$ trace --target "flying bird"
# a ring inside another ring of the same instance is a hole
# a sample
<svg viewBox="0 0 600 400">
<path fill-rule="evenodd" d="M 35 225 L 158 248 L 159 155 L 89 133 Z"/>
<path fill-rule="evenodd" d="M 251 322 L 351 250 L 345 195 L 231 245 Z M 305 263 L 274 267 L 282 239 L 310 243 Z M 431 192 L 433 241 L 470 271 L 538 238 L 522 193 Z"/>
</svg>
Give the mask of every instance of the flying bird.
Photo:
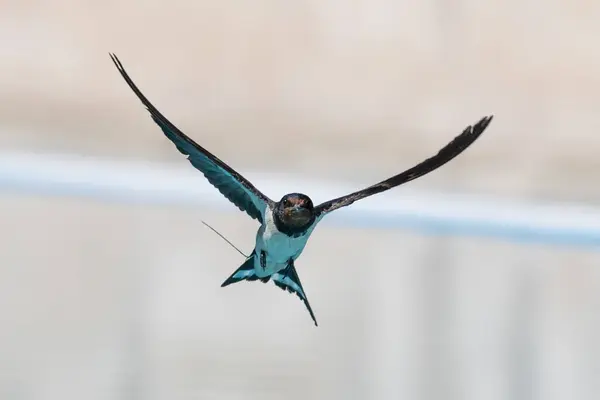
<svg viewBox="0 0 600 400">
<path fill-rule="evenodd" d="M 309 196 L 301 193 L 286 193 L 278 202 L 270 199 L 239 173 L 206 149 L 195 142 L 172 123 L 145 97 L 129 76 L 117 56 L 111 53 L 112 60 L 126 82 L 149 112 L 152 118 L 166 136 L 197 170 L 203 173 L 207 180 L 231 202 L 241 210 L 260 223 L 255 240 L 255 247 L 244 263 L 223 282 L 222 287 L 245 280 L 267 283 L 270 279 L 280 288 L 296 294 L 304 303 L 315 325 L 318 326 L 317 322 L 295 267 L 295 262 L 303 251 L 310 236 L 317 225 L 326 215 L 340 208 L 348 206 L 359 200 L 390 189 L 418 178 L 440 167 L 460 154 L 478 138 L 491 122 L 493 116 L 485 116 L 473 126 L 469 126 L 436 154 L 413 167 L 390 178 L 358 191 L 315 205 Z"/>
</svg>

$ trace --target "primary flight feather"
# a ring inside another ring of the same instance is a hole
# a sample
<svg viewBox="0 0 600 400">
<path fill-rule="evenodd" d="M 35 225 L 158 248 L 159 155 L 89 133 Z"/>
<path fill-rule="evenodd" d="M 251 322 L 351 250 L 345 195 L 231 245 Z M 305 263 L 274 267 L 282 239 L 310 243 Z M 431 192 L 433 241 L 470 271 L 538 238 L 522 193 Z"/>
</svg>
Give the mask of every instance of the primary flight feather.
<svg viewBox="0 0 600 400">
<path fill-rule="evenodd" d="M 236 206 L 261 224 L 256 234 L 255 248 L 246 260 L 221 286 L 225 286 L 244 280 L 259 280 L 265 283 L 272 279 L 278 287 L 296 294 L 303 301 L 316 326 L 317 322 L 295 268 L 294 261 L 300 256 L 312 232 L 321 219 L 327 214 L 342 207 L 348 206 L 359 200 L 390 189 L 420 177 L 440 167 L 460 154 L 480 136 L 492 120 L 492 116 L 484 117 L 473 126 L 469 126 L 436 154 L 406 171 L 366 188 L 315 206 L 307 195 L 299 193 L 290 193 L 285 195 L 278 201 L 273 201 L 259 190 L 239 173 L 187 136 L 158 111 L 139 89 L 128 75 L 119 59 L 114 54 L 110 54 L 113 62 L 126 82 L 150 113 L 151 117 L 161 129 L 165 135 L 190 162 L 194 167 L 204 174 L 208 181 Z"/>
</svg>

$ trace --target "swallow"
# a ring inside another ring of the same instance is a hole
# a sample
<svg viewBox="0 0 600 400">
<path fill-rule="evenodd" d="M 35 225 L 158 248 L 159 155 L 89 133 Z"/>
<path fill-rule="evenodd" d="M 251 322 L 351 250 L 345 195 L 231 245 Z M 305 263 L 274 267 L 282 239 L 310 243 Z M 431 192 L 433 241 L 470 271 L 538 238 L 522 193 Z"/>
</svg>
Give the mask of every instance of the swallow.
<svg viewBox="0 0 600 400">
<path fill-rule="evenodd" d="M 491 122 L 493 115 L 484 117 L 475 124 L 466 128 L 435 155 L 407 170 L 366 188 L 322 203 L 315 206 L 309 196 L 301 193 L 286 193 L 278 202 L 270 199 L 239 173 L 212 153 L 192 140 L 172 123 L 148 100 L 131 79 L 117 56 L 111 53 L 112 60 L 125 81 L 149 112 L 151 117 L 165 135 L 188 160 L 220 193 L 241 210 L 260 223 L 255 239 L 255 248 L 240 267 L 236 270 L 222 283 L 222 287 L 245 280 L 267 283 L 270 279 L 280 288 L 296 294 L 304 303 L 315 325 L 319 326 L 295 267 L 295 262 L 302 253 L 310 236 L 317 225 L 327 214 L 365 198 L 383 192 L 421 177 L 439 168 L 463 152 L 481 135 Z"/>
</svg>

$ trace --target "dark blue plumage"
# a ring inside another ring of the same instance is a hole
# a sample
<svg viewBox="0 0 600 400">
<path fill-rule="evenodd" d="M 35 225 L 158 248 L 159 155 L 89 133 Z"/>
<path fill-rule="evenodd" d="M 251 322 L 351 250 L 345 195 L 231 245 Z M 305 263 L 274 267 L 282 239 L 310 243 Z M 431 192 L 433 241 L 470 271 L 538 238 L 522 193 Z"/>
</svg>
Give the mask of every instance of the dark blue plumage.
<svg viewBox="0 0 600 400">
<path fill-rule="evenodd" d="M 152 118 L 159 126 L 168 139 L 172 141 L 181 153 L 188 156 L 188 159 L 193 166 L 203 173 L 209 182 L 218 189 L 221 193 L 241 210 L 246 212 L 249 216 L 263 223 L 262 216 L 267 205 L 274 202 L 263 194 L 248 181 L 222 161 L 192 140 L 171 123 L 167 118 L 163 116 L 141 92 L 128 75 L 117 57 L 111 54 L 112 59 L 122 76 L 150 113 Z"/>
</svg>

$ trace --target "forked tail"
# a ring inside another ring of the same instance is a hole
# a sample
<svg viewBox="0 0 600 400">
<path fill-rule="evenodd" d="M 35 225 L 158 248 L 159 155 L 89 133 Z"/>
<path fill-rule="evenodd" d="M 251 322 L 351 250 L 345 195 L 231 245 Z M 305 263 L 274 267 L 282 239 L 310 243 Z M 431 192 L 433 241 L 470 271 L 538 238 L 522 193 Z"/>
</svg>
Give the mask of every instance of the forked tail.
<svg viewBox="0 0 600 400">
<path fill-rule="evenodd" d="M 318 326 L 316 319 L 307 298 L 295 268 L 293 261 L 290 260 L 287 267 L 280 271 L 270 276 L 262 277 L 258 277 L 255 272 L 255 259 L 257 256 L 254 249 L 246 260 L 220 287 L 224 287 L 243 280 L 254 281 L 259 280 L 266 284 L 271 278 L 278 287 L 291 293 L 295 293 L 304 303 L 314 322 L 315 326 Z"/>
</svg>

